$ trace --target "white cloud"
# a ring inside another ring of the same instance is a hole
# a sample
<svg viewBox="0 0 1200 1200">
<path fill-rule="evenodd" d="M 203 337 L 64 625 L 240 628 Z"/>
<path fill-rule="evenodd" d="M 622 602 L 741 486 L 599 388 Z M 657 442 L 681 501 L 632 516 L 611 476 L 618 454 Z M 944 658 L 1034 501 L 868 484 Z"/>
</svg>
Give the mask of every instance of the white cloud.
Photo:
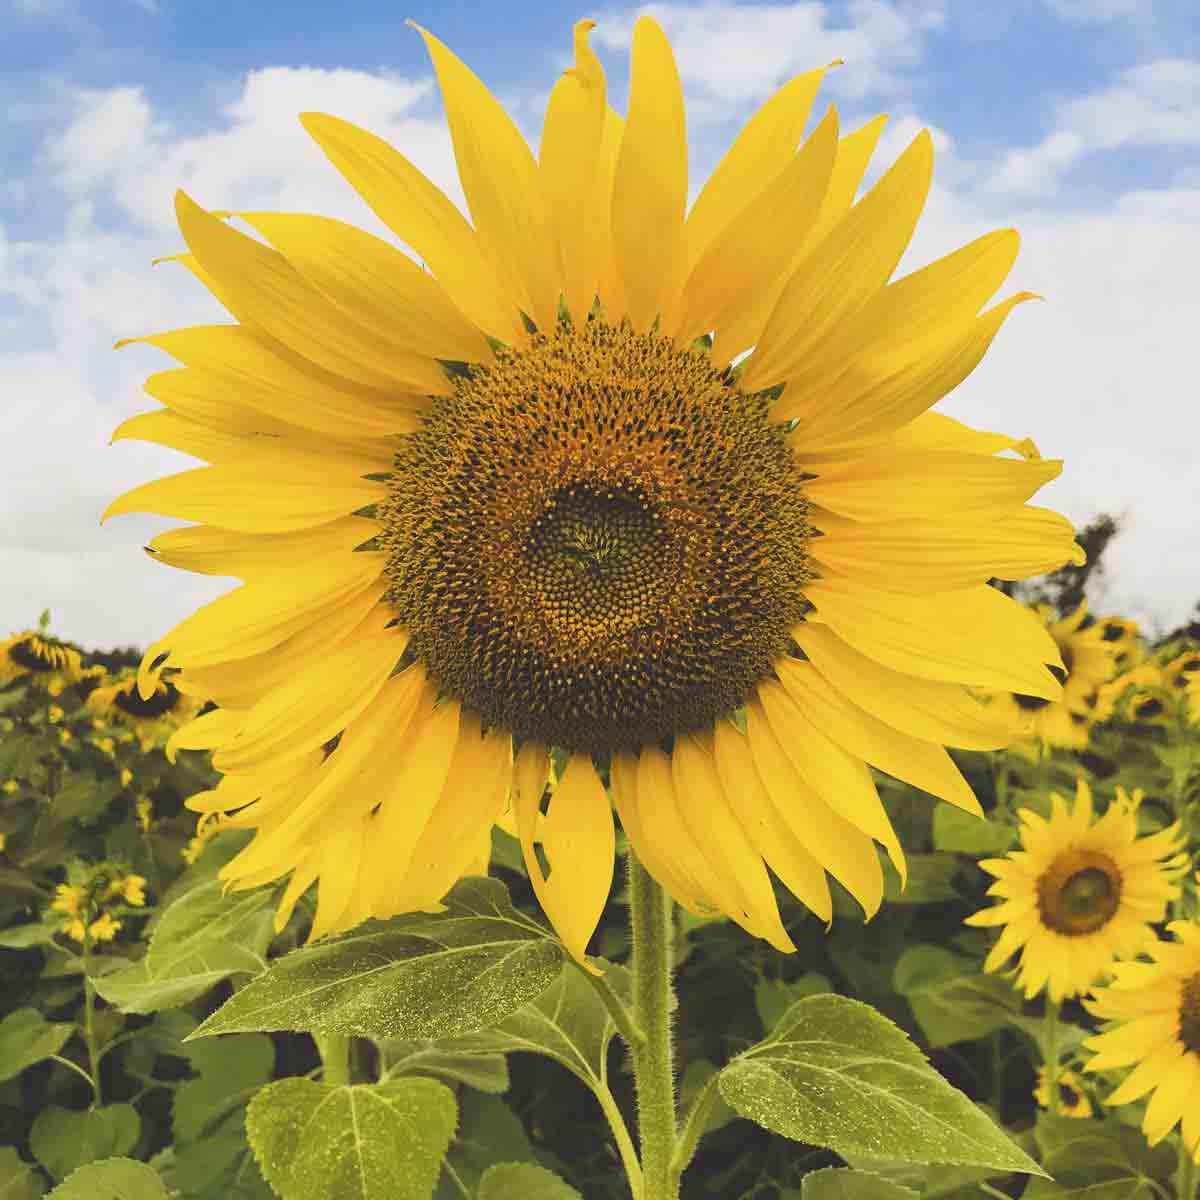
<svg viewBox="0 0 1200 1200">
<path fill-rule="evenodd" d="M 1037 146 L 1010 151 L 991 175 L 989 186 L 995 190 L 1024 195 L 1049 195 L 1065 172 L 1087 155 L 1129 146 L 1200 146 L 1200 62 L 1178 58 L 1162 58 L 1123 70 L 1112 85 L 1058 105 L 1052 131 Z"/>
</svg>

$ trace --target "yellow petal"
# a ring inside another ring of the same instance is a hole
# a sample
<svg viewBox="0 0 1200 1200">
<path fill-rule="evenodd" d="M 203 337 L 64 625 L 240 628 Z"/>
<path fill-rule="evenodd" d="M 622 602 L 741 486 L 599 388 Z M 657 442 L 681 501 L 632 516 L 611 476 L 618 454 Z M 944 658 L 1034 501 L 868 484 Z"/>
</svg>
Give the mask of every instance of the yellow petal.
<svg viewBox="0 0 1200 1200">
<path fill-rule="evenodd" d="M 865 454 L 817 468 L 818 478 L 805 483 L 805 492 L 815 503 L 856 521 L 882 521 L 1015 506 L 1024 503 L 1042 486 L 1062 473 L 1062 460 L 1043 459 L 1028 461 L 951 451 L 891 450 L 876 454 Z"/>
<path fill-rule="evenodd" d="M 677 804 L 682 818 L 701 852 L 714 871 L 720 873 L 739 902 L 739 909 L 731 914 L 747 929 L 783 952 L 793 952 L 795 947 L 782 924 L 770 881 L 761 856 L 750 842 L 723 788 L 713 759 L 694 736 L 676 737 L 671 759 Z"/>
<path fill-rule="evenodd" d="M 544 120 L 539 156 L 539 177 L 548 225 L 557 246 L 566 305 L 577 327 L 585 321 L 596 293 L 605 245 L 593 223 L 598 216 L 608 225 L 607 209 L 598 210 L 591 197 L 602 185 L 599 172 L 601 147 L 607 104 L 607 87 L 603 69 L 587 39 L 596 22 L 582 19 L 574 25 L 575 66 L 562 74 L 551 92 Z"/>
<path fill-rule="evenodd" d="M 733 312 L 716 332 L 710 357 L 715 369 L 724 369 L 732 358 L 756 342 L 786 283 L 849 209 L 887 118 L 881 115 L 858 130 L 840 139 L 833 168 L 820 209 L 815 219 L 790 246 L 787 252 L 787 267 L 756 295 L 747 299 L 740 310 Z"/>
<path fill-rule="evenodd" d="M 608 105 L 606 112 L 600 147 L 596 186 L 591 195 L 589 226 L 595 233 L 600 261 L 600 271 L 598 283 L 599 297 L 609 320 L 616 323 L 627 310 L 624 286 L 614 256 L 614 242 L 612 224 L 612 202 L 617 160 L 624 135 L 625 121 Z"/>
<path fill-rule="evenodd" d="M 261 233 L 319 293 L 374 337 L 413 353 L 444 359 L 487 363 L 493 358 L 486 339 L 453 304 L 440 283 L 404 254 L 377 237 L 344 222 L 320 216 L 258 211 L 235 214 Z"/>
<path fill-rule="evenodd" d="M 480 329 L 511 345 L 521 344 L 525 336 L 517 308 L 517 300 L 488 263 L 475 232 L 453 203 L 404 156 L 379 138 L 347 122 L 323 113 L 307 112 L 300 115 L 301 123 L 344 177 L 385 224 L 426 262 L 454 304 Z"/>
<path fill-rule="evenodd" d="M 1036 459 L 1041 457 L 1035 444 L 1029 438 L 1019 439 L 1004 434 L 978 430 L 939 412 L 926 412 L 886 437 L 888 442 L 898 448 L 932 450 L 951 450 L 991 455 L 1011 448 L 1027 459 Z"/>
<path fill-rule="evenodd" d="M 977 701 L 961 685 L 916 677 L 885 666 L 854 649 L 828 626 L 807 621 L 791 633 L 817 670 L 841 695 L 885 724 L 922 742 L 956 746 L 977 750 L 993 750 L 1007 745 L 1023 732 L 1023 726 L 1011 720 L 1006 710 Z"/>
<path fill-rule="evenodd" d="M 529 786 L 516 796 L 517 823 L 525 863 L 538 900 L 571 955 L 588 970 L 595 970 L 585 962 L 585 950 L 607 902 L 614 872 L 615 840 L 611 803 L 588 755 L 574 754 L 550 797 L 549 806 L 540 825 L 537 820 L 544 784 Z M 549 876 L 544 875 L 534 850 L 535 827 L 549 866 Z"/>
<path fill-rule="evenodd" d="M 883 889 L 882 871 L 872 840 L 836 813 L 804 783 L 775 735 L 760 702 L 756 699 L 747 704 L 747 736 L 756 771 L 781 818 L 819 863 L 845 886 L 863 907 L 868 919 L 877 911 L 882 901 Z"/>
<path fill-rule="evenodd" d="M 908 874 L 903 850 L 879 798 L 871 775 L 863 760 L 833 740 L 821 728 L 829 714 L 829 706 L 816 712 L 807 711 L 778 683 L 769 679 L 758 686 L 758 699 L 774 734 L 797 774 L 821 801 L 861 832 L 884 845 L 903 883 Z M 777 664 L 781 671 L 788 671 L 788 664 L 781 659 Z M 797 687 L 798 695 L 805 695 L 801 688 Z M 793 685 L 798 683 L 793 672 Z"/>
<path fill-rule="evenodd" d="M 843 321 L 869 301 L 894 270 L 910 240 L 926 198 L 932 175 L 932 140 L 924 129 L 874 187 L 853 207 L 789 280 L 764 330 L 742 380 L 743 390 L 756 391 L 789 379 L 812 352 Z"/>
<path fill-rule="evenodd" d="M 357 820 L 338 828 L 328 840 L 317 847 L 318 863 L 318 902 L 313 924 L 305 941 L 306 945 L 338 927 L 339 919 L 349 903 L 357 882 L 365 832 L 365 822 Z"/>
<path fill-rule="evenodd" d="M 833 369 L 837 376 L 809 386 L 791 381 L 773 415 L 781 419 L 801 418 L 802 435 L 790 438 L 800 457 L 808 446 L 825 449 L 896 429 L 921 414 L 959 385 L 978 365 L 1007 316 L 1016 305 L 1035 296 L 1022 291 L 978 317 L 951 324 L 922 339 L 891 346 L 884 344 L 869 347 L 847 367 L 844 360 Z M 819 404 L 810 399 L 818 394 L 821 398 Z"/>
<path fill-rule="evenodd" d="M 164 749 L 166 756 L 171 763 L 176 763 L 178 750 L 212 749 L 232 740 L 244 722 L 246 713 L 218 708 L 195 718 L 172 733 Z M 191 808 L 194 796 L 184 803 Z"/>
<path fill-rule="evenodd" d="M 892 669 L 924 678 L 988 689 L 1010 691 L 1058 701 L 1062 687 L 1043 664 L 1062 666 L 1059 650 L 1039 620 L 1020 604 L 993 588 L 985 586 L 921 597 L 857 588 L 840 581 L 820 580 L 806 586 L 806 594 L 817 609 L 816 619 L 859 652 Z"/>
<path fill-rule="evenodd" d="M 810 542 L 811 553 L 818 562 L 867 586 L 912 593 L 951 591 L 985 583 L 993 577 L 1010 580 L 1050 571 L 1069 561 L 1078 562 L 1083 550 L 1074 543 L 1074 526 L 1058 512 L 1024 505 L 1003 516 L 970 512 L 964 515 L 922 517 L 879 523 L 856 522 L 825 512 L 810 513 L 810 520 L 825 535 Z"/>
<path fill-rule="evenodd" d="M 684 275 L 689 275 L 712 243 L 764 188 L 794 160 L 795 150 L 827 66 L 797 76 L 773 93 L 750 118 L 708 178 L 687 215 L 684 232 Z"/>
<path fill-rule="evenodd" d="M 248 714 L 238 736 L 213 756 L 213 766 L 220 771 L 248 770 L 267 761 L 283 761 L 315 748 L 347 728 L 375 698 L 407 644 L 407 635 L 393 629 L 349 644 L 300 670 L 288 681 L 260 700 Z"/>
<path fill-rule="evenodd" d="M 633 30 L 629 110 L 615 170 L 612 200 L 613 254 L 624 289 L 628 315 L 636 332 L 647 332 L 659 311 L 669 308 L 674 298 L 667 292 L 679 272 L 687 188 L 687 143 L 682 88 L 671 48 L 660 26 L 649 16 L 638 17 Z"/>
<path fill-rule="evenodd" d="M 799 712 L 845 750 L 885 772 L 967 811 L 980 815 L 982 811 L 976 798 L 954 762 L 941 746 L 914 739 L 890 727 L 844 698 L 811 664 L 785 658 L 775 661 L 776 672 Z M 872 819 L 891 828 L 881 807 Z M 887 844 L 879 833 L 857 822 L 867 832 Z"/>
<path fill-rule="evenodd" d="M 536 162 L 522 134 L 477 76 L 432 34 L 410 20 L 406 23 L 418 31 L 424 39 L 438 77 L 460 177 L 480 243 L 488 259 L 513 286 L 516 297 L 541 330 L 548 333 L 556 325 L 560 280 L 552 255 Z"/>
<path fill-rule="evenodd" d="M 727 315 L 740 309 L 776 278 L 784 267 L 778 248 L 793 238 L 802 238 L 807 225 L 815 218 L 823 199 L 837 147 L 837 112 L 832 108 L 792 161 L 712 239 L 685 282 L 677 344 L 687 344 L 700 334 L 723 326 Z"/>
<path fill-rule="evenodd" d="M 144 388 L 162 403 L 196 417 L 218 411 L 229 396 L 236 396 L 238 403 L 282 422 L 295 424 L 337 437 L 379 437 L 408 428 L 413 415 L 427 406 L 428 400 L 418 395 L 378 391 L 342 379 L 297 356 L 261 332 L 236 325 L 192 326 L 154 335 L 120 340 L 116 347 L 142 342 L 160 348 L 193 370 L 159 372 L 148 379 Z"/>
<path fill-rule="evenodd" d="M 439 902 L 464 873 L 473 858 L 480 833 L 489 829 L 506 801 L 512 762 L 511 738 L 505 731 L 493 730 L 482 736 L 479 717 L 468 710 L 460 715 L 458 739 L 442 794 L 414 849 L 407 873 L 400 886 L 399 909 L 427 908 Z"/>
<path fill-rule="evenodd" d="M 196 260 L 181 259 L 238 320 L 260 328 L 295 352 L 331 372 L 374 388 L 412 390 L 432 394 L 450 394 L 452 387 L 434 359 L 381 345 L 366 330 L 350 321 L 313 289 L 282 255 L 210 215 L 179 190 L 176 196 L 176 213 L 180 228 Z"/>
<path fill-rule="evenodd" d="M 788 889 L 822 921 L 829 922 L 832 916 L 832 903 L 825 871 L 780 815 L 758 776 L 747 740 L 729 721 L 717 721 L 714 737 L 714 762 L 726 797 L 750 843 Z"/>
</svg>

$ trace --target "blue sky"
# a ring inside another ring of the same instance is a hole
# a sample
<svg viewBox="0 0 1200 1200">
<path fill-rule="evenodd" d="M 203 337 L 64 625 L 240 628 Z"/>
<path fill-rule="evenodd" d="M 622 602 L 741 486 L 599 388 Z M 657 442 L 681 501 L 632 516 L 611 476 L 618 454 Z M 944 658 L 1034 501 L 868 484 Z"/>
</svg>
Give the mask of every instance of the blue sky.
<svg viewBox="0 0 1200 1200">
<path fill-rule="evenodd" d="M 546 93 L 569 60 L 571 23 L 589 15 L 615 107 L 625 110 L 631 23 L 643 10 L 657 16 L 674 45 L 687 97 L 693 192 L 758 103 L 793 75 L 840 56 L 813 113 L 835 101 L 847 128 L 885 111 L 892 116 L 868 183 L 924 125 L 933 129 L 938 153 L 934 191 L 902 273 L 994 227 L 1016 224 L 1026 242 L 1004 293 L 1026 287 L 1047 295 L 1046 306 L 1022 306 L 975 375 L 940 407 L 973 423 L 1036 437 L 1046 454 L 1067 459 L 1063 476 L 1039 496 L 1081 522 L 1104 507 L 1128 516 L 1102 601 L 1160 627 L 1181 620 L 1200 596 L 1200 487 L 1192 461 L 1197 422 L 1190 345 L 1199 312 L 1192 282 L 1200 265 L 1200 22 L 1193 0 L 860 0 L 851 4 L 671 3 L 635 7 L 352 1 L 338 5 L 272 0 L 0 0 L 0 391 L 9 397 L 0 462 L 0 634 L 27 625 L 48 604 L 61 633 L 94 644 L 149 641 L 229 582 L 189 578 L 149 563 L 137 547 L 169 522 L 123 516 L 100 529 L 94 521 L 107 499 L 144 479 L 195 465 L 173 452 L 127 442 L 109 448 L 106 435 L 122 418 L 151 407 L 138 382 L 166 363 L 144 346 L 112 354 L 113 338 L 223 316 L 183 274 L 148 262 L 182 247 L 169 214 L 176 185 L 209 207 L 260 206 L 322 212 L 381 230 L 299 130 L 294 113 L 310 106 L 363 122 L 392 140 L 460 202 L 436 88 L 421 39 L 403 19 L 425 24 L 484 79 L 535 147 Z"/>
</svg>

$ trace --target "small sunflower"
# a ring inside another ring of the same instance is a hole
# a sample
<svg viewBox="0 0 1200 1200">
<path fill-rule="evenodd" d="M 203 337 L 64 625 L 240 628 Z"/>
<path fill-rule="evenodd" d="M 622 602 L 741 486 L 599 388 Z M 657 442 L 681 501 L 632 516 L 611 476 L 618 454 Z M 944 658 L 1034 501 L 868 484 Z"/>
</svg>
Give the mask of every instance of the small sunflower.
<svg viewBox="0 0 1200 1200">
<path fill-rule="evenodd" d="M 904 875 L 904 855 L 875 789 L 868 763 L 975 813 L 979 805 L 942 745 L 998 748 L 1018 731 L 966 689 L 1007 689 L 1057 701 L 1057 649 L 1037 620 L 986 581 L 1021 577 L 1084 558 L 1064 517 L 1025 502 L 1062 469 L 1027 441 L 979 431 L 927 410 L 971 372 L 1023 292 L 980 312 L 1010 271 L 1018 235 L 1001 229 L 891 284 L 931 185 L 932 141 L 924 131 L 855 203 L 883 118 L 842 135 L 833 106 L 796 149 L 824 70 L 794 78 L 756 112 L 689 210 L 683 93 L 671 48 L 657 22 L 643 15 L 634 26 L 628 119 L 611 109 L 587 20 L 575 24 L 575 64 L 552 89 L 538 159 L 478 77 L 426 30 L 472 223 L 395 148 L 341 119 L 308 112 L 300 120 L 343 176 L 428 269 L 382 240 L 328 218 L 254 211 L 236 214 L 266 241 L 245 236 L 180 192 L 176 211 L 190 252 L 177 257 L 240 322 L 146 336 L 184 364 L 145 385 L 167 408 L 132 418 L 113 434 L 167 444 L 214 464 L 135 488 L 104 513 L 154 511 L 200 523 L 156 537 L 148 550 L 170 566 L 246 580 L 153 644 L 140 666 L 138 690 L 148 698 L 160 677 L 220 705 L 174 735 L 168 748 L 211 748 L 221 784 L 188 804 L 256 834 L 222 874 L 242 888 L 290 875 L 277 920 L 319 879 L 313 936 L 432 905 L 485 856 L 490 828 L 509 805 L 538 898 L 571 952 L 581 958 L 610 891 L 616 811 L 639 858 L 676 899 L 698 915 L 727 914 L 780 949 L 795 949 L 781 923 L 767 868 L 825 921 L 832 915 L 828 870 L 873 914 L 884 890 L 877 841 Z M 551 750 L 566 764 L 552 780 Z"/>
<path fill-rule="evenodd" d="M 1006 693 L 995 698 L 998 707 L 1016 719 L 1023 718 L 1033 738 L 1030 742 L 1013 747 L 1035 757 L 1041 746 L 1082 749 L 1088 745 L 1090 726 L 1106 717 L 1108 711 L 1101 697 L 1101 687 L 1113 673 L 1117 644 L 1104 636 L 1107 621 L 1099 621 L 1080 629 L 1087 614 L 1087 602 L 1083 601 L 1074 611 L 1056 621 L 1052 607 L 1042 604 L 1032 610 L 1045 625 L 1058 650 L 1062 663 L 1061 667 L 1051 664 L 1049 669 L 1060 678 L 1063 686 L 1061 696 L 1056 700 L 1032 694 Z"/>
<path fill-rule="evenodd" d="M 11 635 L 7 640 L 0 641 L 0 685 L 20 678 L 44 689 L 52 696 L 60 695 L 64 688 L 78 682 L 85 677 L 80 653 L 75 647 L 43 633 L 28 631 Z"/>
<path fill-rule="evenodd" d="M 1200 922 L 1176 921 L 1167 926 L 1175 941 L 1157 940 L 1146 950 L 1153 962 L 1121 963 L 1114 968 L 1114 979 L 1082 1002 L 1089 1011 L 1112 1024 L 1083 1043 L 1094 1055 L 1084 1068 L 1088 1073 L 1132 1066 L 1133 1070 L 1104 1103 L 1115 1106 L 1130 1103 L 1152 1091 L 1141 1128 L 1151 1146 L 1160 1141 L 1182 1120 L 1182 1142 L 1200 1164 L 1200 1053 Z"/>
<path fill-rule="evenodd" d="M 1162 920 L 1168 903 L 1179 895 L 1177 861 L 1163 862 L 1180 850 L 1183 840 L 1179 824 L 1143 839 L 1137 836 L 1135 809 L 1130 804 L 1113 804 L 1094 824 L 1091 787 L 1080 777 L 1073 812 L 1059 794 L 1052 794 L 1052 815 L 1049 821 L 1027 809 L 1020 810 L 1022 849 L 999 859 L 982 860 L 979 865 L 997 879 L 987 890 L 1003 902 L 967 917 L 967 925 L 1004 927 L 983 966 L 986 973 L 998 970 L 1013 954 L 1020 953 L 1016 982 L 1030 999 L 1046 987 L 1053 1003 L 1088 990 L 1116 959 L 1136 956 L 1156 939 L 1151 923 Z"/>
<path fill-rule="evenodd" d="M 1094 1115 L 1090 1100 L 1082 1088 L 1079 1078 L 1072 1071 L 1060 1070 L 1056 1082 L 1058 1093 L 1057 1111 L 1059 1115 L 1071 1118 L 1086 1119 Z M 1034 1097 L 1040 1107 L 1046 1109 L 1050 1108 L 1050 1096 L 1046 1069 L 1042 1066 L 1038 1071 Z"/>
<path fill-rule="evenodd" d="M 118 721 L 128 726 L 138 738 L 143 753 L 148 753 L 153 747 L 166 741 L 175 731 L 195 718 L 202 705 L 203 700 L 185 695 L 170 680 L 160 680 L 152 693 L 144 699 L 139 692 L 135 672 L 126 672 L 111 684 L 95 688 L 86 698 L 85 707 L 90 711 Z M 110 756 L 116 752 L 112 738 L 101 738 L 95 743 Z"/>
<path fill-rule="evenodd" d="M 1136 665 L 1143 655 L 1139 626 L 1136 621 L 1113 616 L 1109 616 L 1098 620 L 1102 640 L 1113 648 L 1113 663 L 1116 669 L 1124 670 Z"/>
</svg>

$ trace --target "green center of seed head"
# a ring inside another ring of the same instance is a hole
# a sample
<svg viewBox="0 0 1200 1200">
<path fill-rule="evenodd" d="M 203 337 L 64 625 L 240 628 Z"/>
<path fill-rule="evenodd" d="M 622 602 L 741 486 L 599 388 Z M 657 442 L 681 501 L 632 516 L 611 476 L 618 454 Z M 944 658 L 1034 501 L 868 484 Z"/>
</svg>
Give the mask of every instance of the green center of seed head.
<svg viewBox="0 0 1200 1200">
<path fill-rule="evenodd" d="M 1062 904 L 1072 917 L 1084 917 L 1101 910 L 1111 902 L 1114 890 L 1111 879 L 1103 870 L 1096 868 L 1089 868 L 1072 875 L 1063 887 L 1061 895 Z"/>
</svg>

